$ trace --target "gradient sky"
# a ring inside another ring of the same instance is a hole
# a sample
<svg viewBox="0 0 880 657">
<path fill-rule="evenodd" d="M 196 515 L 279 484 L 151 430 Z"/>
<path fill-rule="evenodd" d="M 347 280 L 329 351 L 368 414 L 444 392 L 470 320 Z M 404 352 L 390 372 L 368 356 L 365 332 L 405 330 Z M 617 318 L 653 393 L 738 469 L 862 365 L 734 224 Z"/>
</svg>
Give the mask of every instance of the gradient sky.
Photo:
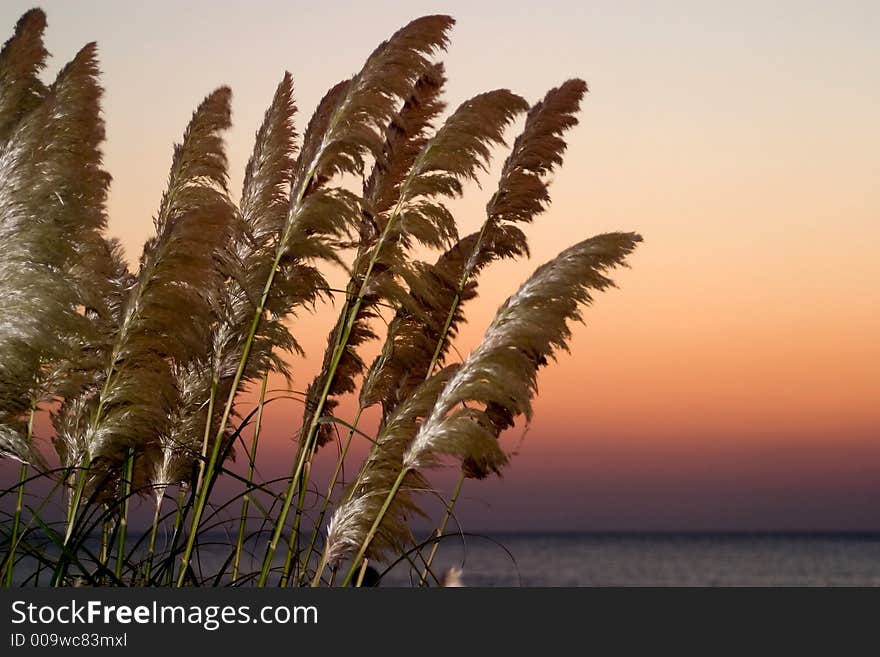
<svg viewBox="0 0 880 657">
<path fill-rule="evenodd" d="M 111 227 L 133 260 L 151 231 L 172 150 L 198 100 L 221 83 L 234 89 L 234 127 L 228 136 L 233 185 L 237 188 L 262 114 L 285 68 L 294 74 L 300 129 L 327 87 L 356 71 L 374 46 L 399 26 L 422 13 L 450 12 L 458 21 L 446 61 L 450 106 L 491 87 L 509 87 L 532 101 L 567 77 L 580 76 L 591 85 L 578 128 L 571 132 L 565 166 L 553 177 L 553 207 L 529 229 L 533 260 L 494 266 L 481 280 L 481 300 L 471 305 L 458 347 L 464 354 L 476 344 L 498 305 L 538 265 L 575 241 L 611 229 L 638 230 L 646 237 L 615 289 L 600 297 L 572 339 L 572 353 L 541 373 L 535 420 L 525 438 L 517 431 L 504 440 L 519 452 L 502 480 L 468 484 L 458 516 L 469 529 L 880 529 L 880 45 L 880 4 L 873 2 L 444 2 L 250 2 L 42 2 L 49 18 L 50 76 L 88 40 L 99 42 L 106 93 L 106 165 L 114 177 L 110 201 Z M 280 402 L 270 414 L 267 477 L 287 472 L 300 409 Z M 310 381 L 335 312 L 326 308 L 318 317 L 299 320 L 296 331 L 311 359 L 295 363 L 296 389 Z M 479 225 L 494 178 L 455 205 L 462 235 Z M 0 7 L 0 23 L 9 34 L 15 21 L 33 3 L 7 0 Z"/>
</svg>

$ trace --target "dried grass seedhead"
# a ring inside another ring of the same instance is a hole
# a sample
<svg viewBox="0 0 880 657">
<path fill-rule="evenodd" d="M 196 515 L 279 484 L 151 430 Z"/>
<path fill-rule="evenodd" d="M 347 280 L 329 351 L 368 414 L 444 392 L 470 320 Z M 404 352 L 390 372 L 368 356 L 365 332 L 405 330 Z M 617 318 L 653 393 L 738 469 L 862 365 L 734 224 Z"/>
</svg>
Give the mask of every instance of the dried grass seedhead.
<svg viewBox="0 0 880 657">
<path fill-rule="evenodd" d="M 468 279 L 493 260 L 528 255 L 527 239 L 517 224 L 531 223 L 535 217 L 546 209 L 550 202 L 549 177 L 555 167 L 562 164 L 566 145 L 562 135 L 578 123 L 576 116 L 582 99 L 587 91 L 587 83 L 578 79 L 572 79 L 551 90 L 529 110 L 523 131 L 515 140 L 510 154 L 504 164 L 497 189 L 487 205 L 487 220 L 483 230 L 483 236 L 466 268 Z"/>
<path fill-rule="evenodd" d="M 403 27 L 374 50 L 359 73 L 350 80 L 339 84 L 328 93 L 305 135 L 315 134 L 321 141 L 305 139 L 296 174 L 298 178 L 305 178 L 313 173 L 317 181 L 327 180 L 341 173 L 359 173 L 364 170 L 366 154 L 375 157 L 381 156 L 385 128 L 396 112 L 399 103 L 406 100 L 417 80 L 430 65 L 430 57 L 447 45 L 447 33 L 455 21 L 449 17 L 437 15 L 418 18 Z"/>
<path fill-rule="evenodd" d="M 380 228 L 375 223 L 375 215 L 388 212 L 399 199 L 401 186 L 430 136 L 434 121 L 446 108 L 441 96 L 446 80 L 443 64 L 439 62 L 430 66 L 418 79 L 400 111 L 392 119 L 386 129 L 383 147 L 364 186 L 363 194 L 369 214 L 368 220 L 377 238 Z M 362 242 L 369 242 L 370 236 L 362 235 Z"/>
<path fill-rule="evenodd" d="M 114 463 L 129 448 L 150 453 L 166 437 L 180 396 L 174 373 L 205 358 L 220 290 L 226 281 L 217 260 L 230 239 L 236 214 L 226 189 L 226 160 L 221 133 L 230 126 L 230 90 L 222 87 L 208 96 L 196 109 L 180 143 L 175 146 L 168 183 L 154 221 L 157 234 L 146 242 L 138 271 L 127 293 L 112 348 L 104 365 L 103 381 L 84 442 L 91 459 L 100 458 Z"/>
<path fill-rule="evenodd" d="M 5 245 L 0 256 L 0 291 L 5 311 L 0 328 L 0 423 L 6 424 L 6 436 L 23 433 L 26 412 L 55 397 L 73 395 L 89 375 L 92 358 L 102 338 L 98 323 L 109 316 L 113 295 L 104 273 L 114 268 L 113 247 L 102 235 L 106 225 L 105 201 L 110 178 L 103 169 L 101 147 L 105 130 L 100 114 L 100 89 L 95 44 L 86 45 L 59 73 L 52 86 L 45 88 L 37 80 L 24 81 L 11 73 L 15 58 L 28 58 L 31 74 L 36 75 L 44 55 L 39 37 L 45 22 L 39 13 L 30 12 L 19 24 L 19 32 L 4 48 L 1 77 L 12 84 L 1 93 L 7 118 L 15 114 L 19 117 L 0 151 L 0 240 Z M 27 37 L 30 44 L 16 43 Z"/>
<path fill-rule="evenodd" d="M 520 414 L 531 420 L 531 399 L 537 391 L 537 371 L 560 349 L 567 349 L 570 320 L 581 320 L 580 307 L 592 304 L 594 293 L 612 287 L 613 281 L 604 274 L 609 269 L 621 265 L 642 238 L 635 233 L 610 233 L 586 240 L 562 252 L 553 260 L 542 266 L 502 305 L 480 344 L 445 387 L 432 411 L 403 457 L 404 467 L 418 469 L 435 466 L 441 456 L 451 456 L 465 463 L 471 476 L 482 476 L 500 469 L 507 460 L 496 439 L 499 432 L 510 425 Z"/>
<path fill-rule="evenodd" d="M 327 545 L 329 563 L 337 563 L 350 555 L 361 545 L 401 470 L 403 455 L 424 420 L 430 413 L 443 387 L 456 372 L 458 366 L 450 366 L 419 386 L 407 401 L 401 404 L 385 425 L 363 466 L 355 489 L 351 490 L 346 501 L 338 506 L 328 526 Z M 389 506 L 378 532 L 370 545 L 367 556 L 380 559 L 392 552 L 399 551 L 413 537 L 407 521 L 414 515 L 422 514 L 414 500 L 415 495 L 430 490 L 428 483 L 417 471 L 407 473 L 399 491 Z"/>
<path fill-rule="evenodd" d="M 44 11 L 34 8 L 22 15 L 16 25 L 14 35 L 5 42 L 0 53 L 0 144 L 8 140 L 16 124 L 30 111 L 38 105 L 46 90 L 38 76 L 44 67 L 48 53 L 44 46 L 43 36 L 46 26 L 46 17 Z"/>
<path fill-rule="evenodd" d="M 405 275 L 408 291 L 390 324 L 383 348 L 370 367 L 360 392 L 359 402 L 364 409 L 379 402 L 383 407 L 382 422 L 398 407 L 427 376 L 429 365 L 445 331 L 446 339 L 442 341 L 441 360 L 464 318 L 462 303 L 476 296 L 476 281 L 468 281 L 464 286 L 460 285 L 467 261 L 472 255 L 479 235 L 475 233 L 460 240 L 433 264 L 418 262 Z M 451 309 L 454 314 L 449 326 L 444 326 Z"/>
</svg>

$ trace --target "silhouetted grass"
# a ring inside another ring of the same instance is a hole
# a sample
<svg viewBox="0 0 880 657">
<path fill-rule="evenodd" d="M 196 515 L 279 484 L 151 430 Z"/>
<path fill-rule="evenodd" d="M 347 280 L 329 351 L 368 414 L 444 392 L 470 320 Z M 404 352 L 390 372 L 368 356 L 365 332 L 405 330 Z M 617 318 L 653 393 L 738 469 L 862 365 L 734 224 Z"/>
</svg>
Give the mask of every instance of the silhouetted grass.
<svg viewBox="0 0 880 657">
<path fill-rule="evenodd" d="M 452 18 L 426 15 L 401 28 L 371 54 L 358 74 L 333 86 L 319 104 L 301 137 L 295 132 L 293 78 L 285 72 L 256 135 L 238 203 L 231 198 L 223 134 L 231 125 L 231 90 L 221 86 L 200 103 L 173 152 L 168 182 L 136 271 L 129 271 L 117 242 L 107 236 L 106 196 L 111 177 L 102 168 L 103 123 L 96 45 L 86 45 L 49 85 L 43 84 L 45 15 L 36 9 L 24 14 L 0 55 L 0 456 L 20 461 L 19 482 L 3 490 L 4 585 L 216 586 L 221 585 L 358 585 L 382 570 L 367 564 L 407 562 L 421 585 L 442 582 L 431 568 L 464 481 L 498 474 L 509 461 L 497 438 L 521 416 L 530 421 L 538 370 L 568 343 L 570 322 L 612 283 L 606 273 L 624 262 L 641 238 L 633 233 L 612 233 L 581 241 L 541 267 L 502 305 L 479 347 L 459 364 L 448 357 L 482 270 L 497 260 L 529 255 L 524 227 L 549 206 L 548 177 L 562 162 L 565 140 L 587 88 L 581 80 L 566 81 L 532 106 L 506 88 L 482 93 L 464 102 L 443 120 L 445 71 L 436 58 L 446 47 Z M 290 354 L 302 354 L 292 318 L 335 296 L 338 310 L 319 373 L 298 399 L 304 408 L 288 477 L 260 482 L 256 465 L 264 407 L 279 398 L 265 386 L 271 373 L 290 375 Z M 487 170 L 509 127 L 523 114 L 525 124 L 511 146 L 479 232 L 461 238 L 448 203 Z M 461 476 L 432 537 L 419 543 L 410 528 L 424 495 L 435 495 L 426 473 L 449 461 L 458 464 Z M 339 435 L 339 454 L 327 482 L 313 482 L 312 465 L 319 450 Z M 353 439 L 372 445 L 352 484 L 338 491 Z M 130 530 L 132 501 L 152 506 L 147 531 Z M 375 436 L 357 426 L 364 410 L 380 405 L 382 421 Z M 344 290 L 332 290 L 323 275 L 328 266 L 343 266 L 350 276 Z M 337 417 L 339 397 L 355 392 L 359 402 L 353 419 Z M 259 381 L 261 392 L 256 408 L 241 409 L 242 392 Z M 361 359 L 363 345 L 385 338 L 380 354 L 369 366 Z M 35 418 L 51 417 L 51 441 L 34 437 Z M 219 477 L 238 482 L 239 493 L 219 493 Z M 316 515 L 307 514 L 307 494 L 319 491 Z M 228 466 L 235 454 L 247 461 L 243 475 Z M 434 263 L 417 260 L 416 250 L 437 252 Z"/>
</svg>

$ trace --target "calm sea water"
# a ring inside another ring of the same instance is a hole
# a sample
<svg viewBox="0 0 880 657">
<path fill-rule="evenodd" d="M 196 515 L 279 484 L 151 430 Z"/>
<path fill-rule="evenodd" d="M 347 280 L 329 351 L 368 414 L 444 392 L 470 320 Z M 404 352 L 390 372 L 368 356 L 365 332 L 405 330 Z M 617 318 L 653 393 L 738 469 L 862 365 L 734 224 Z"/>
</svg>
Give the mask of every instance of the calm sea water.
<svg viewBox="0 0 880 657">
<path fill-rule="evenodd" d="M 441 570 L 453 565 L 463 566 L 465 585 L 480 586 L 880 586 L 880 534 L 502 534 L 491 536 L 494 541 L 473 537 L 466 538 L 466 547 L 446 542 L 439 553 L 438 562 Z M 410 585 L 408 568 L 395 568 L 382 582 L 383 586 Z"/>
<path fill-rule="evenodd" d="M 747 534 L 547 533 L 507 533 L 483 537 L 471 536 L 443 541 L 433 569 L 439 574 L 454 566 L 462 568 L 464 586 L 582 587 L 591 586 L 773 586 L 880 586 L 880 534 L 829 533 L 825 534 Z M 229 555 L 231 543 L 222 535 L 202 545 L 197 563 L 204 576 L 210 579 L 222 567 Z M 405 562 L 383 574 L 380 586 L 411 586 L 419 579 Z M 243 572 L 258 572 L 262 552 L 243 558 Z M 37 565 L 25 559 L 18 574 L 30 573 Z M 41 574 L 40 584 L 47 585 L 49 571 Z"/>
</svg>

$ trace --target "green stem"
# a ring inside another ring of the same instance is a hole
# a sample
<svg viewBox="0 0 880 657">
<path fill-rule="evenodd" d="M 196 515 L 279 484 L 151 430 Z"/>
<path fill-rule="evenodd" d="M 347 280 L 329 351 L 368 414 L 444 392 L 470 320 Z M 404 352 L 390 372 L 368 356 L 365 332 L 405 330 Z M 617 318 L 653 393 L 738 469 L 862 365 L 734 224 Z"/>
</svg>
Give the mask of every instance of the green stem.
<svg viewBox="0 0 880 657">
<path fill-rule="evenodd" d="M 247 336 L 237 370 L 230 387 L 230 390 L 219 425 L 214 447 L 205 475 L 207 479 L 211 478 L 216 463 L 216 459 L 223 436 L 225 428 L 230 416 L 237 390 L 243 376 L 253 343 L 284 251 L 283 244 L 287 240 L 283 238 L 277 249 L 275 257 Z M 190 532 L 184 554 L 181 560 L 181 571 L 178 576 L 177 585 L 182 587 L 195 539 L 195 532 Z M 202 516 L 206 502 L 205 496 L 196 491 L 197 498 L 192 527 L 197 528 Z"/>
<path fill-rule="evenodd" d="M 20 470 L 19 484 L 15 512 L 13 518 L 13 522 L 9 550 L 5 565 L 5 587 L 12 588 L 15 557 L 18 539 L 18 534 L 23 506 L 25 482 L 27 478 L 28 470 L 28 464 L 22 463 Z"/>
<path fill-rule="evenodd" d="M 200 460 L 199 461 L 199 472 L 195 489 L 196 503 L 193 517 L 184 552 L 181 558 L 181 568 L 177 585 L 178 587 L 182 586 L 191 558 L 208 493 L 223 436 L 222 430 L 229 415 L 225 415 L 211 452 L 210 461 L 206 463 L 208 448 L 208 442 L 212 426 L 213 413 L 218 387 L 218 377 L 216 368 L 213 368 L 211 385 Z"/>
<path fill-rule="evenodd" d="M 153 521 L 152 523 L 145 566 L 144 577 L 144 585 L 149 587 L 156 540 L 158 531 L 160 515 L 164 495 L 157 497 Z"/>
<path fill-rule="evenodd" d="M 461 302 L 461 296 L 468 281 L 471 275 L 471 271 L 466 264 L 459 282 L 455 297 L 447 315 L 440 337 L 436 346 L 426 374 L 426 379 L 431 376 L 440 358 L 450 328 L 456 312 Z M 489 223 L 488 219 L 482 226 L 472 253 L 472 257 L 476 257 L 480 251 Z"/>
<path fill-rule="evenodd" d="M 64 540 L 62 545 L 64 549 L 68 548 L 81 502 L 86 483 L 91 461 L 88 455 L 86 455 L 77 473 L 75 488 L 69 502 L 68 515 Z M 59 558 L 59 562 L 56 567 L 50 585 L 54 587 L 60 586 L 63 582 L 66 575 L 69 558 L 63 553 Z"/>
<path fill-rule="evenodd" d="M 102 506 L 104 517 L 101 524 L 101 546 L 99 554 L 99 561 L 101 568 L 100 580 L 103 584 L 105 573 L 109 571 L 108 566 L 112 549 L 110 545 L 111 537 L 111 508 L 107 503 L 103 503 Z"/>
<path fill-rule="evenodd" d="M 306 575 L 307 567 L 315 548 L 317 539 L 324 521 L 337 482 L 354 436 L 355 431 L 353 428 L 349 433 L 340 455 L 337 460 L 334 471 L 332 475 L 311 537 L 309 546 L 305 553 L 300 571 L 299 583 L 302 584 Z M 352 424 L 356 428 L 364 408 L 359 407 Z M 318 568 L 318 572 L 322 571 L 325 563 L 322 561 Z"/>
<path fill-rule="evenodd" d="M 14 569 L 15 553 L 17 548 L 18 536 L 23 508 L 25 483 L 28 473 L 28 464 L 23 461 L 20 470 L 19 485 L 17 493 L 17 498 L 13 521 L 12 531 L 9 544 L 9 554 L 6 562 L 5 583 L 7 588 L 11 589 Z M 33 429 L 35 414 L 35 409 L 31 408 L 27 422 L 25 442 L 28 450 L 30 450 L 33 436 Z"/>
<path fill-rule="evenodd" d="M 99 559 L 102 565 L 105 567 L 109 559 L 110 521 L 106 516 L 101 525 L 101 546 L 99 555 Z M 105 504 L 104 507 L 105 515 L 108 510 Z"/>
<path fill-rule="evenodd" d="M 207 457 L 209 440 L 212 425 L 213 413 L 216 400 L 218 385 L 218 377 L 216 372 L 216 368 L 213 368 L 211 386 L 209 396 L 207 411 L 207 417 L 203 434 L 203 442 L 201 452 L 201 458 L 199 462 L 199 472 L 195 489 L 200 491 L 205 473 L 205 466 Z"/>
<path fill-rule="evenodd" d="M 464 472 L 461 472 L 453 493 L 446 507 L 445 513 L 440 525 L 435 532 L 435 539 L 425 565 L 419 584 L 421 586 L 425 584 L 430 573 L 430 568 L 436 555 L 439 545 L 439 540 L 443 535 L 446 529 L 448 522 L 452 515 L 453 509 L 459 497 L 465 479 Z"/>
<path fill-rule="evenodd" d="M 321 582 L 321 577 L 325 568 L 327 564 L 328 558 L 328 553 L 326 549 L 322 553 L 320 561 L 316 570 L 315 575 L 312 581 L 311 585 L 313 588 L 319 586 Z"/>
<path fill-rule="evenodd" d="M 182 587 L 184 583 L 201 521 L 207 502 L 222 445 L 222 435 L 219 435 L 214 443 L 201 485 L 195 492 L 195 508 L 184 552 L 181 558 L 181 564 L 177 582 L 177 587 Z"/>
<path fill-rule="evenodd" d="M 311 464 L 312 453 L 304 465 L 303 477 L 303 481 L 299 488 L 297 506 L 287 548 L 281 577 L 278 585 L 282 588 L 287 586 L 290 579 L 290 575 L 299 542 L 299 531 L 307 489 L 307 485 Z"/>
<path fill-rule="evenodd" d="M 173 522 L 172 537 L 170 543 L 169 561 L 167 571 L 167 585 L 170 586 L 174 583 L 174 569 L 175 555 L 180 534 L 184 518 L 184 510 L 186 499 L 186 490 L 183 486 L 179 486 L 176 501 L 176 510 L 174 524 Z"/>
<path fill-rule="evenodd" d="M 119 527 L 119 531 L 117 539 L 117 555 L 115 573 L 117 580 L 121 578 L 125 557 L 125 547 L 127 535 L 128 515 L 129 509 L 135 458 L 133 449 L 129 447 L 125 465 L 124 477 L 122 483 L 122 508 L 120 514 Z"/>
<path fill-rule="evenodd" d="M 281 510 L 265 554 L 258 585 L 262 587 L 266 585 L 274 556 L 281 538 L 294 497 L 298 489 L 307 488 L 308 480 L 302 476 L 306 463 L 314 452 L 313 445 L 320 419 L 335 373 L 344 351 L 344 347 L 352 329 L 362 302 L 363 288 L 349 315 L 349 320 L 345 325 L 333 353 L 324 386 L 307 431 L 303 436 L 299 456 L 296 460 L 288 486 L 285 492 Z M 374 254 L 368 273 L 375 259 Z"/>
<path fill-rule="evenodd" d="M 446 336 L 450 328 L 452 322 L 454 318 L 455 312 L 460 302 L 460 296 L 461 292 L 458 291 L 447 315 L 444 325 L 427 371 L 426 379 L 432 375 L 439 360 L 446 341 Z"/>
<path fill-rule="evenodd" d="M 77 513 L 85 483 L 85 474 L 87 469 L 84 464 L 88 461 L 84 459 L 82 467 L 76 469 L 75 473 L 67 475 L 68 480 L 72 479 L 73 483 L 72 488 L 73 489 L 68 499 L 67 518 L 65 534 L 65 545 L 72 534 L 74 521 Z"/>
<path fill-rule="evenodd" d="M 258 444 L 262 425 L 263 412 L 268 380 L 268 372 L 263 378 L 260 391 L 256 421 L 249 458 L 249 464 L 246 485 L 250 486 L 253 481 Z M 238 576 L 246 529 L 248 512 L 250 503 L 250 493 L 246 493 L 243 498 L 235 553 L 232 571 L 232 581 L 235 582 Z"/>
<path fill-rule="evenodd" d="M 356 580 L 355 587 L 360 588 L 362 585 L 363 580 L 365 575 L 369 560 L 364 558 L 361 563 Z"/>
</svg>

